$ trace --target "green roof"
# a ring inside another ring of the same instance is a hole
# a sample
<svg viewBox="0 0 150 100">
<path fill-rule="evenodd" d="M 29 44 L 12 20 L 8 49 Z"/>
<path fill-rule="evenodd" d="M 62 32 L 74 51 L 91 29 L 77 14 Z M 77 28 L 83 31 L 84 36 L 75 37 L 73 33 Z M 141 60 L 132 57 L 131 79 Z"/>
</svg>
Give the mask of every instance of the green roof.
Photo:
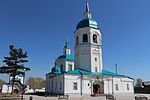
<svg viewBox="0 0 150 100">
<path fill-rule="evenodd" d="M 57 58 L 59 59 L 63 59 L 70 60 L 74 60 L 74 56 L 70 55 L 62 55 Z"/>
<path fill-rule="evenodd" d="M 12 81 L 13 79 L 13 81 L 20 81 L 20 79 L 19 78 L 15 78 L 15 80 L 14 79 L 13 77 L 11 80 Z"/>
<path fill-rule="evenodd" d="M 61 67 L 55 66 L 51 69 L 51 71 L 52 73 L 59 74 L 61 73 L 60 68 Z"/>
<path fill-rule="evenodd" d="M 109 75 L 114 76 L 127 77 L 127 76 L 115 73 L 105 70 L 102 70 L 103 75 Z"/>
<path fill-rule="evenodd" d="M 91 73 L 90 72 L 78 69 L 75 69 L 75 70 L 67 72 L 66 74 L 81 74 L 82 73 L 84 75 L 91 75 Z"/>
<path fill-rule="evenodd" d="M 114 73 L 106 70 L 102 70 L 102 72 L 96 73 L 94 73 L 87 71 L 79 69 L 75 69 L 75 70 L 67 72 L 65 73 L 68 74 L 77 74 L 90 75 L 100 75 L 113 76 L 123 77 L 127 77 L 127 76 L 119 74 Z"/>
<path fill-rule="evenodd" d="M 23 77 L 23 75 L 21 74 L 17 75 L 20 77 Z"/>
<path fill-rule="evenodd" d="M 94 19 L 86 18 L 82 20 L 78 23 L 78 24 L 76 28 L 76 30 L 80 28 L 89 27 L 99 28 L 98 27 L 97 23 Z"/>
</svg>

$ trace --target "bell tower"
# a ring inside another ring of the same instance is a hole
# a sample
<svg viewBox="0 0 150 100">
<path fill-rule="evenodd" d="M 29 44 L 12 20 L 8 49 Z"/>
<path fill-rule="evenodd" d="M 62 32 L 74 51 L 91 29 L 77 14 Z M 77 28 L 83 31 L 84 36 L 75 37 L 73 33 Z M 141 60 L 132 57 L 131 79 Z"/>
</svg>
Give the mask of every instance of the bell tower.
<svg viewBox="0 0 150 100">
<path fill-rule="evenodd" d="M 90 11 L 88 1 L 86 0 L 86 11 L 85 11 L 83 20 L 80 21 L 77 26 L 76 30 L 74 34 L 75 41 L 75 45 L 74 49 L 75 53 L 75 68 L 77 68 L 85 70 L 92 72 L 101 72 L 102 70 L 102 38 L 100 30 L 98 27 L 97 23 L 93 18 L 92 20 L 92 15 Z"/>
</svg>

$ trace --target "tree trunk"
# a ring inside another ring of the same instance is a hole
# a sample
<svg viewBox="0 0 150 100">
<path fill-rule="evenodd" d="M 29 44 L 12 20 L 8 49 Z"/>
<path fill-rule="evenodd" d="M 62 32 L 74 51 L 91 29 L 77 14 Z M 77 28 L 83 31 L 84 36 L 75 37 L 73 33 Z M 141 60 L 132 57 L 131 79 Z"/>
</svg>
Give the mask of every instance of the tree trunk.
<svg viewBox="0 0 150 100">
<path fill-rule="evenodd" d="M 12 90 L 11 94 L 13 94 L 14 90 L 14 84 L 15 76 L 13 76 L 12 83 Z"/>
</svg>

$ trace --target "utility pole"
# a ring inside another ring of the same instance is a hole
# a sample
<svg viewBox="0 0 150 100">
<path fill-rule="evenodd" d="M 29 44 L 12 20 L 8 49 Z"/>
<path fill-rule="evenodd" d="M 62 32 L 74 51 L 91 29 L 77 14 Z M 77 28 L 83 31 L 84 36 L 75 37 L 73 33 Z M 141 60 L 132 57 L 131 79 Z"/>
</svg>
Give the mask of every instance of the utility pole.
<svg viewBox="0 0 150 100">
<path fill-rule="evenodd" d="M 116 75 L 118 72 L 118 67 L 117 63 L 115 63 L 115 67 Z"/>
</svg>

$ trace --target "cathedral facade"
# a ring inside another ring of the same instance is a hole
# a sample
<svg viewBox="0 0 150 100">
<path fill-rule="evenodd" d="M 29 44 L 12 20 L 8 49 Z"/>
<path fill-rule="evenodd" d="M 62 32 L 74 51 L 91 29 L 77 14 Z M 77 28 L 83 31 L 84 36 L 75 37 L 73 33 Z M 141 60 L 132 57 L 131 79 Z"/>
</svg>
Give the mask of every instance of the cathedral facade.
<svg viewBox="0 0 150 100">
<path fill-rule="evenodd" d="M 51 69 L 51 72 L 46 74 L 46 88 L 45 92 L 48 94 L 56 94 L 67 95 L 65 94 L 74 95 L 84 95 L 105 94 L 109 94 L 130 93 L 134 93 L 133 84 L 134 79 L 130 77 L 123 75 L 111 72 L 103 69 L 102 58 L 102 35 L 97 23 L 93 18 L 92 20 L 92 15 L 89 9 L 89 5 L 87 1 L 86 3 L 86 10 L 84 14 L 84 18 L 78 23 L 75 31 L 74 34 L 75 43 L 74 50 L 75 53 L 73 57 L 71 54 L 71 50 L 67 42 L 63 49 L 63 55 L 59 56 L 56 60 L 55 62 L 55 66 Z"/>
</svg>

